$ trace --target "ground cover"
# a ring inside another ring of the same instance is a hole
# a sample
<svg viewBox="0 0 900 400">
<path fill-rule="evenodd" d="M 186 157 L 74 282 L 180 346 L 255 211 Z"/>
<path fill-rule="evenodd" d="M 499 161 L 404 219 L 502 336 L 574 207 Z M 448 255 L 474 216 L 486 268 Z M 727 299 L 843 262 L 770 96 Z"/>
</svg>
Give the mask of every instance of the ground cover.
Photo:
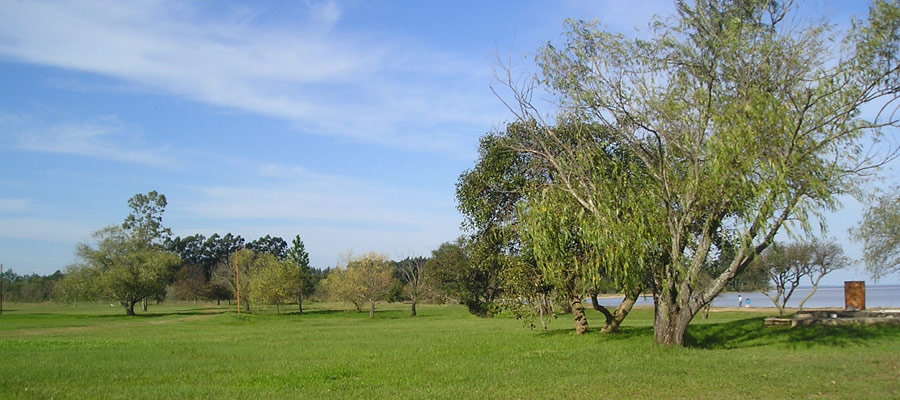
<svg viewBox="0 0 900 400">
<path fill-rule="evenodd" d="M 620 334 L 571 335 L 571 322 L 564 317 L 552 323 L 550 332 L 530 331 L 514 318 L 478 319 L 458 306 L 420 306 L 420 317 L 410 318 L 407 305 L 381 306 L 374 319 L 333 304 L 310 304 L 303 314 L 274 315 L 273 309 L 238 315 L 227 307 L 183 305 L 151 306 L 150 312 L 127 318 L 119 307 L 92 305 L 73 306 L 12 304 L 0 315 L 0 398 L 458 398 L 689 398 L 693 399 L 784 398 L 900 398 L 900 328 L 885 326 L 763 328 L 762 319 L 776 311 L 712 311 L 708 320 L 697 319 L 689 329 L 685 348 L 665 348 L 652 343 L 652 309 L 635 309 Z M 600 321 L 600 315 L 590 310 L 592 321 Z"/>
</svg>

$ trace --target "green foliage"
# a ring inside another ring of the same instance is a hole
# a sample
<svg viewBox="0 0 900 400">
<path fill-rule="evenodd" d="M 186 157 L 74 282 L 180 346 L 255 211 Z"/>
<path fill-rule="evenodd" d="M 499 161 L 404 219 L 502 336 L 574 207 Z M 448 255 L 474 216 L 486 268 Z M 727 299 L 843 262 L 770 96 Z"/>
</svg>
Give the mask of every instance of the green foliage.
<svg viewBox="0 0 900 400">
<path fill-rule="evenodd" d="M 384 300 L 396 282 L 390 262 L 385 255 L 370 252 L 357 257 L 350 257 L 342 268 L 336 268 L 330 272 L 324 283 L 326 290 L 334 297 L 351 302 L 356 308 L 360 312 L 363 304 L 368 302 L 370 306 L 370 317 L 374 317 L 375 304 L 379 301 Z"/>
<path fill-rule="evenodd" d="M 858 176 L 883 161 L 862 149 L 866 139 L 879 140 L 883 127 L 898 125 L 891 115 L 862 119 L 860 109 L 871 102 L 892 102 L 898 86 L 890 84 L 897 75 L 898 2 L 878 2 L 868 22 L 857 24 L 846 40 L 846 54 L 831 53 L 841 45 L 826 24 L 791 25 L 794 9 L 777 1 L 700 0 L 678 3 L 676 18 L 656 21 L 646 38 L 632 39 L 603 31 L 597 22 L 570 21 L 564 45 L 547 44 L 541 51 L 538 61 L 542 71 L 539 80 L 561 101 L 555 127 L 542 122 L 541 115 L 528 101 L 531 93 L 516 91 L 520 86 L 510 83 L 518 104 L 520 126 L 531 127 L 519 145 L 523 151 L 544 159 L 552 172 L 555 186 L 591 215 L 596 227 L 585 231 L 587 242 L 615 248 L 617 239 L 624 246 L 602 254 L 624 261 L 605 264 L 626 266 L 614 275 L 643 270 L 649 276 L 657 307 L 656 340 L 662 343 L 680 345 L 687 323 L 763 250 L 790 219 L 804 232 L 811 232 L 809 221 L 822 209 L 835 209 L 836 196 L 848 192 L 859 181 Z M 736 237 L 734 256 L 722 272 L 704 282 L 704 271 L 722 236 Z M 566 132 L 567 121 L 604 127 L 605 136 L 574 136 Z M 624 153 L 621 164 L 603 162 L 605 148 Z M 611 192 L 614 206 L 593 197 Z"/>
<path fill-rule="evenodd" d="M 295 295 L 298 296 L 298 301 L 302 301 L 302 299 L 311 296 L 314 292 L 319 279 L 312 269 L 309 263 L 309 256 L 305 249 L 305 245 L 298 234 L 293 240 L 291 246 L 286 253 L 286 260 L 295 267 L 295 276 L 293 279 L 297 286 L 294 291 Z"/>
<path fill-rule="evenodd" d="M 268 265 L 278 262 L 276 257 L 268 253 L 257 253 L 248 249 L 241 249 L 234 253 L 217 267 L 213 275 L 212 284 L 230 289 L 230 293 L 239 294 L 239 300 L 247 311 L 251 311 L 251 302 L 254 298 L 254 291 L 257 285 L 261 270 Z"/>
<path fill-rule="evenodd" d="M 239 249 L 243 248 L 244 240 L 240 235 L 236 236 L 228 233 L 223 236 L 214 233 L 208 238 L 201 234 L 196 234 L 182 238 L 178 237 L 166 241 L 166 249 L 179 255 L 185 265 L 196 265 L 202 267 L 207 280 L 211 279 L 214 271 L 219 264 L 225 262 Z"/>
<path fill-rule="evenodd" d="M 494 301 L 500 291 L 498 278 L 501 270 L 494 264 L 482 265 L 476 264 L 471 255 L 472 244 L 466 242 L 461 238 L 456 241 L 443 243 L 436 249 L 432 251 L 432 256 L 426 263 L 428 278 L 448 296 L 455 299 L 466 306 L 472 314 L 481 317 L 493 316 L 497 311 Z"/>
<path fill-rule="evenodd" d="M 264 253 L 259 255 L 256 261 L 259 265 L 249 293 L 251 300 L 260 304 L 276 304 L 276 311 L 280 312 L 280 304 L 286 303 L 296 299 L 297 291 L 300 285 L 297 266 L 287 261 L 281 261 L 269 253 Z"/>
<path fill-rule="evenodd" d="M 171 235 L 171 230 L 162 225 L 162 214 L 164 213 L 167 201 L 165 196 L 158 193 L 154 190 L 145 194 L 137 194 L 128 200 L 128 204 L 132 211 L 126 218 L 121 227 L 125 230 L 132 240 L 149 245 L 151 244 L 160 245 L 169 239 Z"/>
<path fill-rule="evenodd" d="M 246 248 L 258 253 L 267 253 L 274 256 L 280 260 L 283 260 L 287 257 L 288 245 L 281 237 L 274 237 L 267 235 L 249 243 L 247 243 Z"/>
<path fill-rule="evenodd" d="M 853 239 L 863 242 L 864 246 L 863 257 L 866 269 L 876 280 L 880 277 L 900 270 L 900 189 L 894 188 L 892 193 L 886 194 L 876 198 L 874 202 L 868 206 L 864 213 L 862 221 L 851 232 Z"/>
<path fill-rule="evenodd" d="M 19 275 L 10 269 L 4 269 L 0 276 L 2 287 L 2 291 L 3 301 L 10 302 L 38 302 L 49 301 L 53 299 L 58 291 L 55 287 L 63 277 L 63 273 L 57 271 L 53 274 L 45 276 L 35 274 L 23 275 Z"/>
<path fill-rule="evenodd" d="M 95 278 L 94 282 L 87 286 L 83 286 L 89 293 L 95 286 L 102 296 L 116 300 L 126 309 L 126 314 L 134 315 L 133 305 L 147 297 L 163 297 L 173 268 L 182 262 L 177 255 L 152 246 L 147 246 L 143 234 L 134 239 L 127 231 L 113 225 L 95 233 L 97 244 L 95 248 L 85 244 L 79 245 L 77 252 L 83 263 L 83 268 L 88 268 L 93 271 L 84 271 L 76 270 L 75 282 L 82 280 L 86 277 Z M 80 287 L 76 285 L 67 287 Z"/>
</svg>

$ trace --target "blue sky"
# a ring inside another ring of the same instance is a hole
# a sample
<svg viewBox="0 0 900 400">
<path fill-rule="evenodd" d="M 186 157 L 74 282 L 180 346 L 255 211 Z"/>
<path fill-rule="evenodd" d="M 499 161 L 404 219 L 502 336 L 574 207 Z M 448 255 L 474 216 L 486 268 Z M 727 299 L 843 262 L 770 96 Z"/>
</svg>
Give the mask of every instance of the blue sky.
<svg viewBox="0 0 900 400">
<path fill-rule="evenodd" d="M 490 89 L 499 60 L 524 74 L 532 70 L 529 57 L 543 42 L 560 39 L 564 18 L 599 19 L 611 29 L 628 33 L 647 24 L 652 14 L 669 15 L 674 7 L 670 1 L 643 1 L 636 5 L 625 1 L 499 2 L 463 1 L 443 2 L 365 1 L 328 2 L 108 1 L 36 3 L 0 0 L 0 213 L 0 262 L 20 273 L 50 273 L 74 261 L 74 247 L 103 226 L 120 223 L 128 213 L 127 199 L 136 193 L 158 190 L 170 201 L 163 221 L 179 236 L 231 232 L 251 240 L 270 233 L 288 239 L 300 234 L 316 267 L 333 266 L 342 252 L 379 251 L 394 257 L 423 254 L 460 235 L 461 217 L 455 208 L 454 185 L 459 174 L 474 163 L 478 138 L 513 118 Z M 812 8 L 841 21 L 866 11 L 867 2 L 812 3 Z M 847 210 L 829 217 L 830 233 L 845 242 L 846 228 L 859 220 L 859 207 L 850 199 Z M 866 278 L 852 270 L 831 280 Z M 858 245 L 847 242 L 847 253 L 858 257 Z"/>
</svg>

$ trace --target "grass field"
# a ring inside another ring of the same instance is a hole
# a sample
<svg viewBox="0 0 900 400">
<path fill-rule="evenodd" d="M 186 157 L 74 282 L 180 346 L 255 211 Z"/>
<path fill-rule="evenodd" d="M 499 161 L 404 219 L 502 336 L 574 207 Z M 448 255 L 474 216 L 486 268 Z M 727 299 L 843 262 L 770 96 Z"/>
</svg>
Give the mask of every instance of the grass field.
<svg viewBox="0 0 900 400">
<path fill-rule="evenodd" d="M 568 315 L 552 322 L 550 332 L 530 331 L 513 318 L 477 319 L 458 306 L 420 306 L 420 317 L 411 318 L 405 305 L 382 305 L 371 321 L 366 315 L 312 304 L 304 315 L 265 312 L 237 315 L 225 307 L 180 305 L 151 306 L 150 312 L 128 318 L 120 307 L 11 304 L 0 318 L 0 398 L 112 398 L 135 399 L 178 398 L 294 399 L 299 398 L 453 398 L 582 398 L 785 399 L 900 398 L 900 329 L 890 326 L 762 328 L 765 312 L 743 311 L 712 312 L 708 321 L 698 318 L 690 328 L 686 348 L 665 348 L 652 344 L 652 310 L 637 310 L 627 319 L 622 334 L 573 336 Z M 597 323 L 601 315 L 590 310 L 591 321 Z"/>
</svg>

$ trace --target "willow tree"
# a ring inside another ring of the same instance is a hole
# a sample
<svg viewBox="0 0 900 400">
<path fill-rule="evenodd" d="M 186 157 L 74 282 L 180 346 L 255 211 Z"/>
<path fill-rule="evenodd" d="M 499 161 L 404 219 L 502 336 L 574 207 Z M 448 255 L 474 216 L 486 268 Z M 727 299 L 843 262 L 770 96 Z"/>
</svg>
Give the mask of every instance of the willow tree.
<svg viewBox="0 0 900 400">
<path fill-rule="evenodd" d="M 585 225 L 594 223 L 586 220 L 571 199 L 558 196 L 554 186 L 559 183 L 554 164 L 586 162 L 594 169 L 593 184 L 621 187 L 621 181 L 635 179 L 641 175 L 641 165 L 604 140 L 607 130 L 604 126 L 559 120 L 558 137 L 563 143 L 545 146 L 552 159 L 532 151 L 536 145 L 530 132 L 538 128 L 536 121 L 521 121 L 507 126 L 505 131 L 488 134 L 482 138 L 476 167 L 463 173 L 457 186 L 457 197 L 460 211 L 467 217 L 464 226 L 472 232 L 473 247 L 482 249 L 501 270 L 504 295 L 514 298 L 504 304 L 520 317 L 528 318 L 535 312 L 544 322 L 544 316 L 553 309 L 552 300 L 560 296 L 572 311 L 577 333 L 587 332 L 588 324 L 581 299 L 590 294 L 593 298 L 602 281 L 612 280 L 627 296 L 613 313 L 594 301 L 594 307 L 605 315 L 606 321 L 602 330 L 606 332 L 614 331 L 625 317 L 641 291 L 642 283 L 639 273 L 610 274 L 610 270 L 631 271 L 635 257 L 623 263 L 618 250 L 624 242 L 621 236 L 615 241 L 585 243 Z M 619 224 L 629 205 L 620 206 L 623 190 L 593 191 L 595 200 L 610 207 L 612 220 Z M 536 307 L 523 307 L 523 302 Z M 631 242 L 627 247 L 635 248 Z"/>
<path fill-rule="evenodd" d="M 862 145 L 871 139 L 877 142 L 884 128 L 898 125 L 891 112 L 864 119 L 860 109 L 870 103 L 890 105 L 898 89 L 897 53 L 900 6 L 895 2 L 876 2 L 867 21 L 855 23 L 843 40 L 824 23 L 799 26 L 790 5 L 770 0 L 701 0 L 678 2 L 676 17 L 657 21 L 641 39 L 603 31 L 596 22 L 571 21 L 564 46 L 545 45 L 538 58 L 542 73 L 538 79 L 559 101 L 559 117 L 609 126 L 612 144 L 642 162 L 649 178 L 641 181 L 648 218 L 633 220 L 633 230 L 649 234 L 650 245 L 661 245 L 659 263 L 646 265 L 655 302 L 654 338 L 658 343 L 681 346 L 688 324 L 753 258 L 767 247 L 790 219 L 802 230 L 808 230 L 812 217 L 822 210 L 837 208 L 836 196 L 848 192 L 857 177 L 880 163 Z M 547 160 L 556 174 L 558 187 L 598 220 L 598 230 L 610 211 L 591 197 L 596 188 L 590 147 L 570 145 L 530 102 L 532 87 L 508 81 L 515 100 L 508 103 L 521 121 L 539 121 L 522 147 Z M 706 281 L 699 278 L 720 236 L 738 237 L 733 258 L 719 274 Z"/>
<path fill-rule="evenodd" d="M 900 190 L 895 187 L 893 191 L 876 198 L 865 210 L 862 221 L 851 232 L 853 239 L 864 243 L 864 256 L 865 268 L 876 280 L 885 275 L 900 271 Z"/>
</svg>

